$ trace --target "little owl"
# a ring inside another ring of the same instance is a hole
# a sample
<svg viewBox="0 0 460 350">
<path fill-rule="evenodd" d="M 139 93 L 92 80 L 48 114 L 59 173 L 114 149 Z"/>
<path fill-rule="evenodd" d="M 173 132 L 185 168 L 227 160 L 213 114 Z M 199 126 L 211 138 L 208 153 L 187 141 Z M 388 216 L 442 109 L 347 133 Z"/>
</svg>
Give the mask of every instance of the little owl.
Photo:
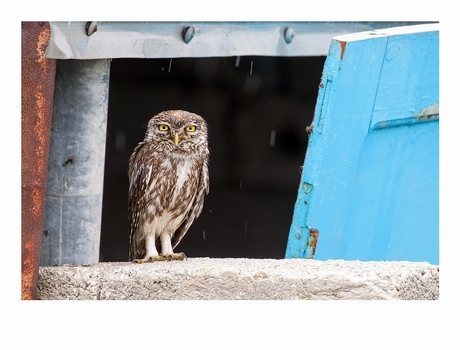
<svg viewBox="0 0 460 350">
<path fill-rule="evenodd" d="M 185 260 L 185 253 L 174 253 L 173 249 L 177 246 L 193 222 L 200 214 L 202 210 L 205 196 L 209 190 L 208 162 L 209 154 L 207 143 L 207 125 L 203 118 L 196 114 L 180 110 L 172 110 L 162 112 L 154 116 L 148 123 L 144 140 L 137 145 L 129 160 L 129 192 L 128 205 L 130 229 L 130 243 L 129 258 L 134 262 L 141 263 L 168 260 Z"/>
</svg>

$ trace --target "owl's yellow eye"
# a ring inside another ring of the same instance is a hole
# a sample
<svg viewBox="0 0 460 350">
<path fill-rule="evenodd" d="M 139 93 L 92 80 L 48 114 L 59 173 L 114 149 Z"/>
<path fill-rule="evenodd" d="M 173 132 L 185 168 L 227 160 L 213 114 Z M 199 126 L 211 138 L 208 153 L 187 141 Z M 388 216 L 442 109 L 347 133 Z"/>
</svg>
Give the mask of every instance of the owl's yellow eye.
<svg viewBox="0 0 460 350">
<path fill-rule="evenodd" d="M 160 124 L 158 127 L 159 130 L 162 131 L 167 131 L 169 130 L 169 126 L 164 124 Z"/>
<path fill-rule="evenodd" d="M 187 126 L 185 129 L 187 132 L 195 132 L 196 130 L 196 126 L 192 125 Z"/>
</svg>

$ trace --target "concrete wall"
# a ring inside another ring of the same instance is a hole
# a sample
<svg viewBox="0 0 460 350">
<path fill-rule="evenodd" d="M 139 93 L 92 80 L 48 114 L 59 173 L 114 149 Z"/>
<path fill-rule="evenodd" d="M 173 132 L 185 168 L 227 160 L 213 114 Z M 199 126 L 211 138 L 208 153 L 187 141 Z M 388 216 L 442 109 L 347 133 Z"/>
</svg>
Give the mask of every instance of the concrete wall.
<svg viewBox="0 0 460 350">
<path fill-rule="evenodd" d="M 139 265 L 126 262 L 102 263 L 91 266 L 54 266 L 40 267 L 38 286 L 38 299 L 88 300 L 314 300 L 368 300 L 389 299 L 412 300 L 439 300 L 439 267 L 428 263 L 408 262 L 370 262 L 335 260 L 322 261 L 302 259 L 226 259 L 191 258 L 183 262 L 162 262 Z"/>
</svg>

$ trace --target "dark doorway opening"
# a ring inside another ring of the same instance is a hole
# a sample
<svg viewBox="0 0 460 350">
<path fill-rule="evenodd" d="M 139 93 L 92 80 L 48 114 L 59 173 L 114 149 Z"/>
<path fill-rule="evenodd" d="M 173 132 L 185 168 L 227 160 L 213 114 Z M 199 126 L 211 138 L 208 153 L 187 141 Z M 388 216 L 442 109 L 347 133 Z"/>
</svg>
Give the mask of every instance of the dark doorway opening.
<svg viewBox="0 0 460 350">
<path fill-rule="evenodd" d="M 304 160 L 308 138 L 305 128 L 312 120 L 325 57 L 273 57 L 245 56 L 243 57 L 156 59 L 114 59 L 111 65 L 101 238 L 100 261 L 126 261 L 128 257 L 128 233 L 127 208 L 128 185 L 127 170 L 128 160 L 134 148 L 143 138 L 148 120 L 158 112 L 168 109 L 184 109 L 198 114 L 205 118 L 209 126 L 210 166 L 210 190 L 201 215 L 194 223 L 176 250 L 185 252 L 188 257 L 284 258 L 285 250 L 300 178 L 300 169 Z"/>
</svg>

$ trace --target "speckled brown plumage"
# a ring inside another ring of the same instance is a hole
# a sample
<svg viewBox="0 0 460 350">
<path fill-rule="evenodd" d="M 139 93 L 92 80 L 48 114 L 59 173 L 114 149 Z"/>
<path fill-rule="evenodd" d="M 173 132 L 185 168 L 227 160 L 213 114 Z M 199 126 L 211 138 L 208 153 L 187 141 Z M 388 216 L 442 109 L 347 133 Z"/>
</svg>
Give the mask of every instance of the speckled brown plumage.
<svg viewBox="0 0 460 350">
<path fill-rule="evenodd" d="M 205 196 L 209 190 L 208 160 L 209 154 L 207 143 L 207 125 L 203 118 L 196 114 L 180 110 L 163 111 L 154 116 L 148 123 L 144 140 L 137 145 L 129 161 L 129 192 L 128 205 L 130 229 L 130 240 L 129 259 L 139 263 L 161 260 L 181 260 L 185 259 L 185 254 L 173 252 L 193 222 L 200 214 L 202 210 Z"/>
</svg>

